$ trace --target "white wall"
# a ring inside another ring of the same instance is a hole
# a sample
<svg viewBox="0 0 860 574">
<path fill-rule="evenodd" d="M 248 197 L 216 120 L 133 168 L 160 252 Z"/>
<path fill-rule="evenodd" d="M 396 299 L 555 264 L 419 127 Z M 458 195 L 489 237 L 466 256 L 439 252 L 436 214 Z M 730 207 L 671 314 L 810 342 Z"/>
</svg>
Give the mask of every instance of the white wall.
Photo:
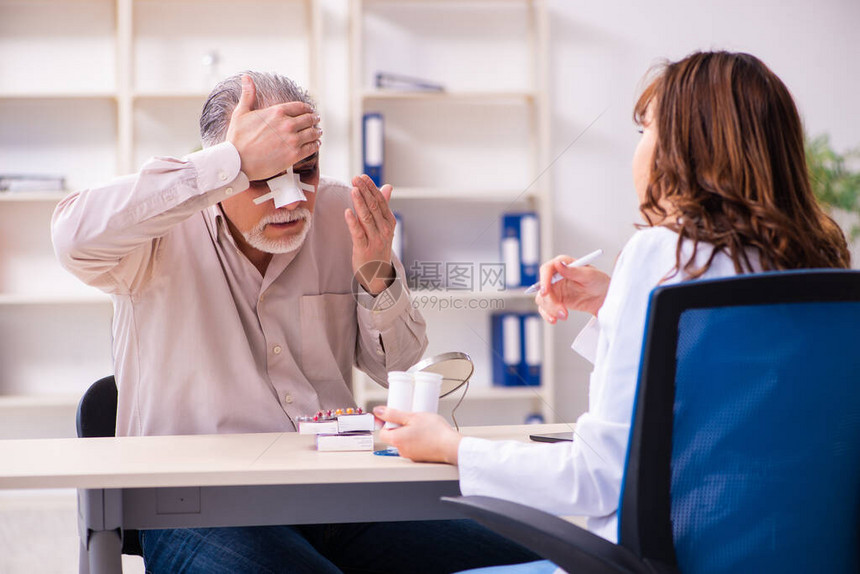
<svg viewBox="0 0 860 574">
<path fill-rule="evenodd" d="M 554 156 L 578 136 L 599 114 L 604 113 L 556 163 L 553 170 L 556 212 L 554 245 L 558 251 L 576 256 L 601 246 L 609 255 L 597 265 L 608 272 L 616 255 L 633 230 L 632 225 L 638 218 L 630 174 L 630 162 L 638 137 L 630 116 L 644 72 L 661 58 L 678 59 L 695 50 L 720 49 L 750 52 L 760 58 L 790 87 L 810 135 L 829 132 L 838 151 L 860 145 L 860 114 L 857 109 L 860 90 L 860 37 L 855 30 L 860 22 L 860 3 L 855 0 L 728 0 L 701 2 L 666 0 L 643 2 L 557 0 L 550 3 L 552 15 L 552 83 Z M 588 365 L 566 348 L 585 319 L 579 318 L 560 328 L 562 332 L 557 339 L 557 382 L 564 418 L 572 419 L 586 408 Z"/>
</svg>

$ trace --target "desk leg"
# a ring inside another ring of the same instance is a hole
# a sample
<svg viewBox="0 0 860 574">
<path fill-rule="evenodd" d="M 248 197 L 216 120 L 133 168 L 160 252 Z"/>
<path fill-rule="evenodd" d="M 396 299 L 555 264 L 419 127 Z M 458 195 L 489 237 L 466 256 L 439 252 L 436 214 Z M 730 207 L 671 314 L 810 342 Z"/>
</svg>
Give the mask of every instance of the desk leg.
<svg viewBox="0 0 860 574">
<path fill-rule="evenodd" d="M 79 547 L 79 574 L 90 574 L 89 561 L 89 557 L 86 544 L 86 538 L 81 536 Z"/>
<path fill-rule="evenodd" d="M 121 550 L 122 546 L 119 531 L 114 530 L 95 531 L 90 534 L 88 554 L 89 560 L 90 574 L 122 574 Z"/>
<path fill-rule="evenodd" d="M 122 574 L 121 552 L 122 546 L 120 533 L 122 512 L 120 491 L 105 489 L 78 490 L 78 525 L 81 555 L 79 561 L 79 573 L 84 574 Z"/>
</svg>

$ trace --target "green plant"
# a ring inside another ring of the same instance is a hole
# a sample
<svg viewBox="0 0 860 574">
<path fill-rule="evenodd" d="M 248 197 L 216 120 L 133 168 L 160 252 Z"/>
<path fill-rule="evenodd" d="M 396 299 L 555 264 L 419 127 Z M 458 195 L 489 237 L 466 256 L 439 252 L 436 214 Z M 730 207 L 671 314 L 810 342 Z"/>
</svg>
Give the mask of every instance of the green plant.
<svg viewBox="0 0 860 574">
<path fill-rule="evenodd" d="M 829 136 L 825 134 L 812 139 L 806 139 L 806 155 L 811 184 L 814 193 L 820 202 L 829 208 L 843 211 L 856 217 L 860 215 L 860 173 L 856 167 L 860 161 L 860 148 L 850 150 L 844 154 L 837 153 L 831 146 Z M 850 230 L 850 235 L 853 240 L 860 235 L 860 224 L 854 223 Z"/>
</svg>

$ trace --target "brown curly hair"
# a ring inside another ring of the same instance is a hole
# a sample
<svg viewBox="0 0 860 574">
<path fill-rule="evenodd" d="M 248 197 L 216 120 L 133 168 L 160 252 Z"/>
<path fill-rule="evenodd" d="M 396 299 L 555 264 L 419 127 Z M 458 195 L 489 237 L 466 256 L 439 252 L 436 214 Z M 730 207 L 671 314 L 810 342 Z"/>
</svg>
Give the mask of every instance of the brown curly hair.
<svg viewBox="0 0 860 574">
<path fill-rule="evenodd" d="M 794 101 L 782 81 L 762 62 L 750 54 L 722 52 L 697 52 L 679 61 L 663 65 L 641 95 L 634 109 L 634 121 L 641 126 L 650 104 L 657 137 L 650 177 L 640 210 L 650 226 L 659 224 L 679 233 L 675 274 L 682 269 L 691 279 L 704 274 L 719 251 L 728 252 L 738 273 L 752 271 L 748 250 L 757 251 L 763 271 L 805 268 L 849 268 L 850 256 L 842 230 L 819 206 L 811 190 L 805 157 L 802 126 Z M 701 242 L 714 245 L 713 254 L 701 268 L 694 267 L 695 252 Z M 693 241 L 693 254 L 687 262 L 681 262 L 681 244 L 686 240 Z"/>
</svg>

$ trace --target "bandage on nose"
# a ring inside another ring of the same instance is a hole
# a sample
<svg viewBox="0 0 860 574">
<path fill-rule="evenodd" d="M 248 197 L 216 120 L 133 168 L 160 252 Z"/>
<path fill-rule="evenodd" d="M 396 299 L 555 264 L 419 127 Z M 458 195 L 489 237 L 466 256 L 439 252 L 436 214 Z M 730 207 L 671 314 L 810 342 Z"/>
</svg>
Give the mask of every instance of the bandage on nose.
<svg viewBox="0 0 860 574">
<path fill-rule="evenodd" d="M 302 182 L 299 175 L 295 174 L 291 166 L 285 174 L 269 179 L 267 182 L 270 192 L 253 200 L 255 204 L 259 205 L 268 200 L 273 200 L 277 209 L 289 204 L 308 200 L 303 191 L 314 192 L 315 190 L 313 186 Z"/>
</svg>

